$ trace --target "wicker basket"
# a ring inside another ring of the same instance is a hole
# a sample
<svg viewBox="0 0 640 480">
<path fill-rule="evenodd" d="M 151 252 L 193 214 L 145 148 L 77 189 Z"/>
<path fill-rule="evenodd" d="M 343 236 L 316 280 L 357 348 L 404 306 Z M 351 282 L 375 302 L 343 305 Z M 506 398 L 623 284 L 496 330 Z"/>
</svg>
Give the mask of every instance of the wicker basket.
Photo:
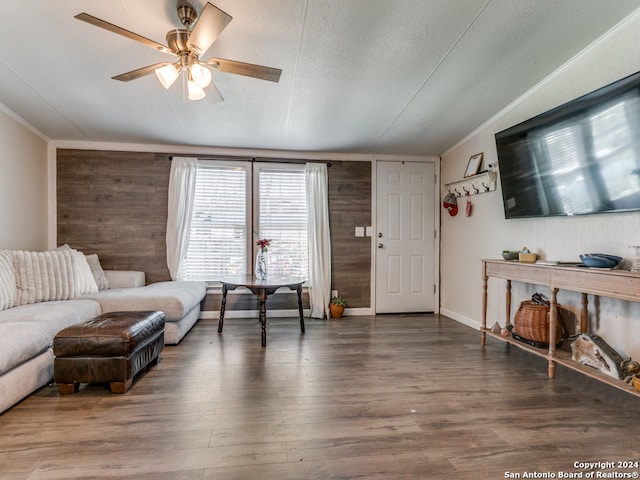
<svg viewBox="0 0 640 480">
<path fill-rule="evenodd" d="M 540 348 L 548 348 L 550 339 L 550 307 L 531 301 L 523 301 L 514 318 L 514 327 L 512 331 L 512 336 L 516 339 Z M 563 336 L 563 330 L 558 307 L 557 312 L 558 312 L 556 326 L 556 342 L 558 345 L 562 342 Z"/>
</svg>

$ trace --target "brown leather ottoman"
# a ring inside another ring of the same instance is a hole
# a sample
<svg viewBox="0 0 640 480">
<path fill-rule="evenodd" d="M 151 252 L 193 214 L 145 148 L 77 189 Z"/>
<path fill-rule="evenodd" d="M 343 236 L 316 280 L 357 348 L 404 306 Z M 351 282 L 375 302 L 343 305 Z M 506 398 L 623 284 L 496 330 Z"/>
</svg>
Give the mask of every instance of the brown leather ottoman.
<svg viewBox="0 0 640 480">
<path fill-rule="evenodd" d="M 80 383 L 110 383 L 111 393 L 125 393 L 131 386 L 135 375 L 148 365 L 158 363 L 164 346 L 164 334 L 165 314 L 159 311 L 108 312 L 91 320 L 65 328 L 56 334 L 53 345 L 54 358 L 54 379 L 61 395 L 77 392 Z"/>
</svg>

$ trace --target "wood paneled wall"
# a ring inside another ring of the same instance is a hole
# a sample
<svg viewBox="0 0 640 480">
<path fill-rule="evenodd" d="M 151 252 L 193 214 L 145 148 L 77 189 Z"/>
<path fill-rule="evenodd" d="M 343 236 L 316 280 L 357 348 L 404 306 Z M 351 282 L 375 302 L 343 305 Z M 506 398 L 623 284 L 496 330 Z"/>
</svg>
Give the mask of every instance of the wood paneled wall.
<svg viewBox="0 0 640 480">
<path fill-rule="evenodd" d="M 371 269 L 371 247 L 372 237 L 355 237 L 355 226 L 372 226 L 371 210 L 372 192 L 371 186 L 372 178 L 371 162 L 331 161 L 331 166 L 328 170 L 329 182 L 329 202 L 332 256 L 332 286 L 347 302 L 347 308 L 370 307 Z"/>
<path fill-rule="evenodd" d="M 140 270 L 145 272 L 148 283 L 170 279 L 166 263 L 166 246 L 165 242 L 168 196 L 168 183 L 171 163 L 167 154 L 103 151 L 71 150 L 57 150 L 57 245 L 66 243 L 86 253 L 97 253 L 105 269 Z"/>
<path fill-rule="evenodd" d="M 170 279 L 166 264 L 166 246 L 165 242 L 170 161 L 168 153 L 125 152 L 59 149 L 57 153 L 57 244 L 65 243 L 86 253 L 97 253 L 105 269 L 143 270 L 149 283 Z M 349 308 L 370 307 L 371 237 L 354 237 L 354 227 L 371 225 L 371 164 L 367 162 L 332 160 L 329 170 L 329 202 L 332 244 L 332 287 L 345 297 Z M 217 310 L 216 298 L 205 301 L 205 309 Z M 247 309 L 243 301 L 237 308 Z"/>
</svg>

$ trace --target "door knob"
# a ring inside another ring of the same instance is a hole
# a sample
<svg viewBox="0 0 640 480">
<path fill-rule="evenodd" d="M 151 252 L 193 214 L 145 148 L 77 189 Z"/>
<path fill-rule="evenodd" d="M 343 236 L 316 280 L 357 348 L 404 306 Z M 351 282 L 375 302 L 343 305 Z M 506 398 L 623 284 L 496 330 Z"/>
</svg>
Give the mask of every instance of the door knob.
<svg viewBox="0 0 640 480">
<path fill-rule="evenodd" d="M 381 243 L 379 243 L 378 246 L 379 250 L 381 247 L 382 249 L 384 245 Z"/>
</svg>

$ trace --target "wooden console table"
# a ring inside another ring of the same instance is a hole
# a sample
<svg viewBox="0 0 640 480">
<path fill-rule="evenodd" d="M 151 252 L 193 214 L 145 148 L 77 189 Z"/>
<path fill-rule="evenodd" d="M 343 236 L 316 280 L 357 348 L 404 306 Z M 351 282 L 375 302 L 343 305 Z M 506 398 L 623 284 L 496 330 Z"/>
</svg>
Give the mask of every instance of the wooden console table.
<svg viewBox="0 0 640 480">
<path fill-rule="evenodd" d="M 517 346 L 530 352 L 548 358 L 548 377 L 554 379 L 556 362 L 560 364 L 627 392 L 640 395 L 633 387 L 626 383 L 604 374 L 595 369 L 573 361 L 569 352 L 556 350 L 557 292 L 562 289 L 581 293 L 580 332 L 588 333 L 588 294 L 640 303 L 640 277 L 638 273 L 622 270 L 589 269 L 584 267 L 560 266 L 521 263 L 516 261 L 494 260 L 484 259 L 482 263 L 483 282 L 481 344 L 485 346 L 487 335 Z M 515 281 L 547 287 L 550 292 L 550 343 L 548 351 L 533 347 L 509 337 L 494 333 L 487 327 L 487 290 L 489 277 L 506 280 L 506 325 L 511 324 L 511 282 Z"/>
</svg>

